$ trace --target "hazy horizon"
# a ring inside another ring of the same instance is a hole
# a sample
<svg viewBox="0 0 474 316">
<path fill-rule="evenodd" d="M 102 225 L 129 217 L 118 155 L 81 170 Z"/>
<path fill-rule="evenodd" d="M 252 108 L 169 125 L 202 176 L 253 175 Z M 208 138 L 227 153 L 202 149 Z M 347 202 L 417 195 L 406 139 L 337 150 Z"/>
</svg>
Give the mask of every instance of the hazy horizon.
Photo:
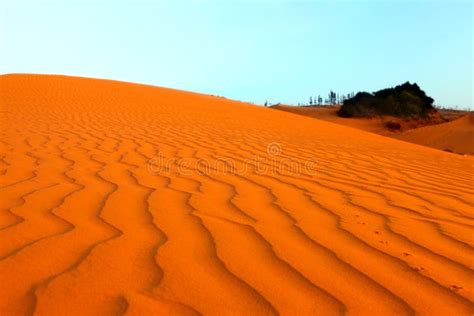
<svg viewBox="0 0 474 316">
<path fill-rule="evenodd" d="M 197 1 L 155 4 L 150 1 L 77 1 L 67 4 L 56 1 L 20 1 L 13 4 L 0 0 L 0 43 L 0 73 L 45 73 L 102 78 L 141 83 L 224 96 L 229 98 L 262 104 L 266 101 L 295 104 L 307 102 L 310 96 L 326 95 L 330 89 L 340 93 L 363 91 L 371 92 L 408 81 L 415 82 L 435 100 L 435 104 L 450 107 L 474 108 L 472 89 L 473 82 L 472 1 L 386 1 L 380 2 L 276 1 L 241 1 L 233 4 L 213 1 Z"/>
</svg>

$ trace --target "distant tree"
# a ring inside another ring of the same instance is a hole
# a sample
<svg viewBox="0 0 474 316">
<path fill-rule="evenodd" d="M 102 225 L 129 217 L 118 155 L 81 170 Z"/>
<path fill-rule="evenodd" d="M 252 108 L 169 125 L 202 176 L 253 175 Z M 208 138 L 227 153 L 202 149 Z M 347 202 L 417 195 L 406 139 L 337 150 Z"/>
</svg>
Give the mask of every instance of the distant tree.
<svg viewBox="0 0 474 316">
<path fill-rule="evenodd" d="M 323 99 L 319 94 L 318 97 L 318 104 L 321 105 L 322 105 L 323 101 Z"/>
<path fill-rule="evenodd" d="M 328 103 L 331 104 L 336 104 L 337 100 L 337 96 L 335 92 L 331 90 L 330 91 L 328 97 Z"/>
<path fill-rule="evenodd" d="M 433 109 L 433 99 L 425 94 L 416 83 L 412 84 L 408 82 L 393 88 L 383 89 L 373 93 L 363 92 L 359 92 L 353 96 L 345 100 L 338 114 L 343 117 L 369 117 L 379 115 L 389 115 L 408 118 L 413 117 L 426 117 Z"/>
<path fill-rule="evenodd" d="M 309 104 L 312 105 L 313 105 L 313 100 L 311 96 L 310 96 L 309 100 Z"/>
<path fill-rule="evenodd" d="M 266 100 L 264 104 L 265 107 L 269 106 L 268 105 L 268 101 Z"/>
</svg>

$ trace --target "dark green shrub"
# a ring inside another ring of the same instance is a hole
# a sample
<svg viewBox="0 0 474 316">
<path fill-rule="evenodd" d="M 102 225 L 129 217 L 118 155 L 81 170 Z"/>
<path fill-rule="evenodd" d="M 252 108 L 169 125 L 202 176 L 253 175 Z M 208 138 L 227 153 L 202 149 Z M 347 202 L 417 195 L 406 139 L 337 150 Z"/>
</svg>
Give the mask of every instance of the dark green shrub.
<svg viewBox="0 0 474 316">
<path fill-rule="evenodd" d="M 426 95 L 424 91 L 420 89 L 418 85 L 407 82 L 394 88 L 383 89 L 373 93 L 361 92 L 357 93 L 354 97 L 345 100 L 338 113 L 340 117 L 370 117 L 378 115 L 389 115 L 408 118 L 413 117 L 425 117 L 433 109 L 433 104 L 434 100 Z"/>
</svg>

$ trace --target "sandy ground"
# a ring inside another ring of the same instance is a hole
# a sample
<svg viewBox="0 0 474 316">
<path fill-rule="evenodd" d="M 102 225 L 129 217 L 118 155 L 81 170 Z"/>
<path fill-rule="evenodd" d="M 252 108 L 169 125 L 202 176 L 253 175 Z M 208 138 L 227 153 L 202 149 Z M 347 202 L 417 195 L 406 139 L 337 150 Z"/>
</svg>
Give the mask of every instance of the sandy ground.
<svg viewBox="0 0 474 316">
<path fill-rule="evenodd" d="M 473 157 L 457 155 L 297 115 L 215 97 L 167 89 L 110 81 L 54 76 L 10 75 L 0 76 L 0 125 L 1 129 L 0 192 L 0 315 L 175 315 L 201 314 L 210 315 L 330 315 L 334 314 L 365 315 L 473 315 L 473 247 Z"/>
<path fill-rule="evenodd" d="M 456 153 L 460 153 L 474 155 L 474 113 L 471 113 L 450 122 L 437 125 L 422 127 L 407 131 L 397 136 L 397 138 L 414 143 L 420 144 L 439 149 L 452 151 Z"/>
<path fill-rule="evenodd" d="M 274 109 L 314 118 L 330 122 L 363 130 L 385 136 L 390 136 L 391 132 L 384 127 L 382 121 L 379 117 L 366 119 L 356 118 L 342 118 L 337 115 L 337 112 L 341 106 L 300 106 L 280 105 L 270 107 Z"/>
<path fill-rule="evenodd" d="M 425 146 L 442 150 L 447 150 L 459 154 L 474 154 L 474 113 L 465 111 L 447 110 L 439 109 L 439 114 L 433 116 L 428 120 L 406 120 L 390 116 L 369 118 L 343 118 L 338 116 L 337 113 L 339 106 L 299 106 L 277 105 L 270 108 L 319 119 L 382 135 Z M 395 122 L 400 124 L 401 130 L 390 130 L 385 125 L 386 122 Z"/>
</svg>

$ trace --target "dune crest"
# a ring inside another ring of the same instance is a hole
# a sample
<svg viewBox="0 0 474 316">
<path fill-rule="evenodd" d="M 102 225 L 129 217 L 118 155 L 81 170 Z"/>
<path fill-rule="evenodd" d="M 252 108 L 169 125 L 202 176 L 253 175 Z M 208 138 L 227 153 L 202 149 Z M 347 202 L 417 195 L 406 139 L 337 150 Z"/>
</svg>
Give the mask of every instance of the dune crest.
<svg viewBox="0 0 474 316">
<path fill-rule="evenodd" d="M 28 75 L 4 75 L 0 77 L 0 124 L 1 128 L 0 189 L 0 315 L 111 315 L 115 314 L 228 315 L 339 315 L 345 313 L 352 315 L 473 315 L 473 294 L 474 157 L 456 155 L 317 120 L 216 97 L 181 91 L 114 81 L 58 76 Z"/>
</svg>

